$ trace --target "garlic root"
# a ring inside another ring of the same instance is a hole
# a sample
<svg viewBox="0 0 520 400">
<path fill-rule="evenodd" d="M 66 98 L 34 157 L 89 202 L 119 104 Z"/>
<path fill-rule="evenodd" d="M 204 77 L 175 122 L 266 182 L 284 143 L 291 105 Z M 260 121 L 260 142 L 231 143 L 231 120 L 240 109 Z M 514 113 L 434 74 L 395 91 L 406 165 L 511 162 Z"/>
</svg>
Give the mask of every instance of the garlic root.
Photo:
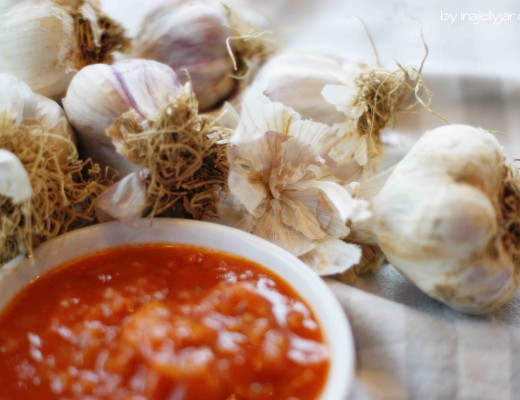
<svg viewBox="0 0 520 400">
<path fill-rule="evenodd" d="M 0 265 L 22 252 L 29 252 L 41 242 L 72 229 L 88 224 L 94 220 L 93 200 L 105 187 L 107 183 L 99 167 L 91 162 L 84 162 L 79 159 L 72 135 L 72 130 L 65 118 L 63 110 L 53 101 L 33 93 L 27 85 L 15 78 L 5 74 L 0 74 L 0 83 L 5 90 L 0 105 L 0 148 L 3 154 L 10 153 L 11 157 L 1 159 L 10 163 L 3 164 L 0 179 L 2 190 L 0 194 Z M 12 157 L 16 157 L 18 167 L 13 169 Z M 7 190 L 6 185 L 15 190 Z"/>
<path fill-rule="evenodd" d="M 493 135 L 483 130 L 463 125 L 448 125 L 425 133 L 422 137 L 385 180 L 383 186 L 371 200 L 373 219 L 352 227 L 355 236 L 378 244 L 390 262 L 424 292 L 459 311 L 476 314 L 494 311 L 511 299 L 519 283 L 520 255 L 520 176 Z M 372 192 L 371 186 L 378 184 L 377 177 L 367 183 L 367 192 Z"/>
</svg>

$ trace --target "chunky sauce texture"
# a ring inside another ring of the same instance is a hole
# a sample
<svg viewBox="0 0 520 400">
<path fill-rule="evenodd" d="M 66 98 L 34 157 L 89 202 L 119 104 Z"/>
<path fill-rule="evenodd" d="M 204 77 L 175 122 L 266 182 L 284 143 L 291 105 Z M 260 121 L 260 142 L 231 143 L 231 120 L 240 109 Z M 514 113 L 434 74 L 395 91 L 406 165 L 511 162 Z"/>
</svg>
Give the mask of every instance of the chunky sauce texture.
<svg viewBox="0 0 520 400">
<path fill-rule="evenodd" d="M 194 247 L 150 244 L 111 249 L 75 261 L 38 278 L 20 293 L 0 315 L 0 396 L 1 400 L 92 399 L 130 400 L 159 399 L 172 400 L 317 399 L 324 386 L 329 366 L 329 355 L 320 328 L 308 307 L 285 282 L 255 263 L 226 254 Z"/>
</svg>

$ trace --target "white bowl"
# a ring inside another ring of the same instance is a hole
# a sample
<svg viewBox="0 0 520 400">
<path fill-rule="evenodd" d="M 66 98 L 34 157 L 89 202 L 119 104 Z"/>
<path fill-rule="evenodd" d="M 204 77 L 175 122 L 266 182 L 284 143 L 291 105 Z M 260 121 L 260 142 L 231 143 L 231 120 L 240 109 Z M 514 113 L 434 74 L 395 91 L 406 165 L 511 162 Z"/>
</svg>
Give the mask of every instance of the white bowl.
<svg viewBox="0 0 520 400">
<path fill-rule="evenodd" d="M 256 262 L 274 272 L 292 286 L 313 310 L 322 328 L 326 340 L 330 348 L 331 360 L 330 370 L 321 400 L 345 400 L 351 388 L 354 363 L 354 351 L 352 334 L 343 310 L 337 300 L 324 282 L 312 270 L 291 254 L 279 247 L 263 239 L 236 229 L 205 222 L 177 219 L 142 219 L 130 223 L 114 222 L 100 224 L 68 233 L 52 240 L 39 247 L 31 259 L 24 259 L 9 263 L 0 272 L 0 309 L 4 307 L 17 293 L 36 277 L 51 269 L 64 263 L 97 250 L 129 244 L 146 243 L 177 243 L 194 245 L 219 250 L 238 255 Z"/>
</svg>

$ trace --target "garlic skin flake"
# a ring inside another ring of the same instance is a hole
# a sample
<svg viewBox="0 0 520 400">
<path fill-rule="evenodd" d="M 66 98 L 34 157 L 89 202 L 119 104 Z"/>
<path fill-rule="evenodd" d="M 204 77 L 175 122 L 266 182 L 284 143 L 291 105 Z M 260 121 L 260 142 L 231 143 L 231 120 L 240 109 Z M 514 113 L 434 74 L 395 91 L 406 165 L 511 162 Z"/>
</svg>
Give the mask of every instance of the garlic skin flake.
<svg viewBox="0 0 520 400">
<path fill-rule="evenodd" d="M 352 234 L 367 238 L 371 237 L 381 248 L 390 262 L 424 292 L 459 311 L 476 314 L 494 311 L 511 299 L 518 285 L 520 266 L 520 177 L 494 136 L 484 130 L 463 125 L 448 125 L 425 133 L 422 137 L 390 174 L 379 191 L 371 200 L 373 218 L 360 224 L 354 224 Z M 378 183 L 376 177 L 364 192 L 369 194 Z"/>
<path fill-rule="evenodd" d="M 32 189 L 29 176 L 20 160 L 12 153 L 4 149 L 0 149 L 0 195 L 10 198 L 13 204 L 18 204 L 31 198 L 32 194 Z"/>
<path fill-rule="evenodd" d="M 122 49 L 126 44 L 122 29 L 99 11 L 93 2 L 85 1 L 60 5 L 47 0 L 38 4 L 31 4 L 12 8 L 0 15 L 0 72 L 11 74 L 26 82 L 36 93 L 58 100 L 64 93 L 75 72 L 86 65 L 98 62 L 111 62 L 113 51 Z"/>
<path fill-rule="evenodd" d="M 370 215 L 365 201 L 354 199 L 346 188 L 337 182 L 320 155 L 334 139 L 335 132 L 333 128 L 315 122 L 302 120 L 295 111 L 278 103 L 271 103 L 253 89 L 246 94 L 240 124 L 231 140 L 234 144 L 229 155 L 230 172 L 228 181 L 231 198 L 227 201 L 241 204 L 241 216 L 235 226 L 278 244 L 296 256 L 306 256 L 318 273 L 327 274 L 341 272 L 358 262 L 361 254 L 358 247 L 338 240 L 349 234 L 347 223 L 367 219 Z M 332 240 L 335 244 L 336 256 L 326 259 L 322 253 L 318 254 L 321 245 L 330 245 Z M 232 219 L 229 208 L 221 214 L 222 219 Z"/>
</svg>

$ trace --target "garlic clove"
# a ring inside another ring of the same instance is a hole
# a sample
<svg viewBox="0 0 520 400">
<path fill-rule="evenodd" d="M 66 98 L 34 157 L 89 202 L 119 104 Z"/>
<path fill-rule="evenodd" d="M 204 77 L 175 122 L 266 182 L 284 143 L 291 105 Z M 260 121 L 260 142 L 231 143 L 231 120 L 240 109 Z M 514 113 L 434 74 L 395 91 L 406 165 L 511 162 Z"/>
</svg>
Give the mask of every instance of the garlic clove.
<svg viewBox="0 0 520 400">
<path fill-rule="evenodd" d="M 32 194 L 32 189 L 29 176 L 20 160 L 12 153 L 4 149 L 0 149 L 0 195 L 10 198 L 14 204 L 18 204 L 31 198 Z"/>
<path fill-rule="evenodd" d="M 0 72 L 12 74 L 26 82 L 35 92 L 51 98 L 58 99 L 63 95 L 75 72 L 85 65 L 97 62 L 110 62 L 112 51 L 122 49 L 125 45 L 126 41 L 119 26 L 99 12 L 94 3 L 87 1 L 71 5 L 61 6 L 51 1 L 15 7 L 0 15 Z"/>
<path fill-rule="evenodd" d="M 0 73 L 0 87 L 2 87 L 2 96 L 0 96 L 0 126 L 4 126 L 8 124 L 14 124 L 17 126 L 21 123 L 24 117 L 24 109 L 27 104 L 31 102 L 34 94 L 30 88 L 23 82 L 10 75 Z"/>
</svg>

